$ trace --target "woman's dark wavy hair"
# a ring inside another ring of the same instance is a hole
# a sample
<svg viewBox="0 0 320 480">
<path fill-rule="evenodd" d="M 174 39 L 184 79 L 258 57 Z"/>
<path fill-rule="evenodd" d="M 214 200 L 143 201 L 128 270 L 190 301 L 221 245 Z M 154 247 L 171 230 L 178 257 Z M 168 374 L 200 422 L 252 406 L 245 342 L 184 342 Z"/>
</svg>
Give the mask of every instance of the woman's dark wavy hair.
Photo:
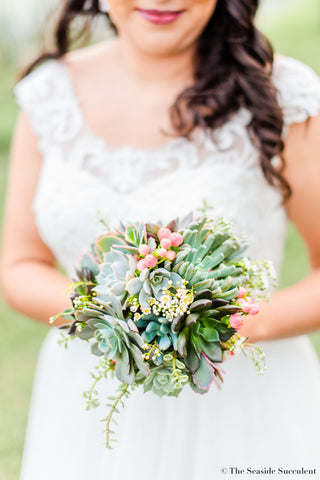
<svg viewBox="0 0 320 480">
<path fill-rule="evenodd" d="M 170 110 L 173 127 L 178 134 L 189 137 L 195 127 L 200 126 L 212 132 L 227 122 L 230 117 L 242 107 L 246 107 L 252 114 L 252 118 L 247 128 L 251 139 L 260 151 L 260 164 L 264 175 L 269 184 L 280 189 L 285 201 L 291 196 L 291 189 L 283 174 L 285 163 L 283 155 L 284 144 L 282 139 L 283 121 L 283 114 L 277 100 L 277 91 L 271 80 L 273 60 L 273 50 L 269 42 L 254 25 L 254 19 L 258 5 L 258 0 L 218 0 L 216 9 L 201 35 L 198 42 L 195 63 L 195 83 L 179 94 Z M 82 17 L 88 20 L 90 26 L 93 19 L 99 15 L 105 16 L 116 34 L 116 28 L 108 14 L 100 9 L 98 0 L 65 0 L 55 31 L 55 50 L 41 55 L 25 70 L 24 75 L 28 74 L 34 67 L 46 60 L 63 56 L 72 46 L 72 20 Z M 280 157 L 280 166 L 274 167 L 271 161 L 274 156 Z M 88 28 L 86 21 L 80 35 Z M 183 114 L 186 108 L 188 115 Z"/>
</svg>

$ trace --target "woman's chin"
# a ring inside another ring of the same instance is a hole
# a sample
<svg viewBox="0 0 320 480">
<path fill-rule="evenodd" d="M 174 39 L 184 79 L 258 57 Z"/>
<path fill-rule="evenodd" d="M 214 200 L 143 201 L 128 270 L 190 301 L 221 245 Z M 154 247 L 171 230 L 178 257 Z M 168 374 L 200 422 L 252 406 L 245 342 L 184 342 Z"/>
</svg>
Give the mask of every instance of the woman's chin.
<svg viewBox="0 0 320 480">
<path fill-rule="evenodd" d="M 136 39 L 131 43 L 139 50 L 144 53 L 159 57 L 163 56 L 167 57 L 167 58 L 180 52 L 186 48 L 185 44 L 184 39 L 168 33 L 164 33 L 160 32 L 156 34 L 153 31 L 152 34 L 147 34 Z"/>
</svg>

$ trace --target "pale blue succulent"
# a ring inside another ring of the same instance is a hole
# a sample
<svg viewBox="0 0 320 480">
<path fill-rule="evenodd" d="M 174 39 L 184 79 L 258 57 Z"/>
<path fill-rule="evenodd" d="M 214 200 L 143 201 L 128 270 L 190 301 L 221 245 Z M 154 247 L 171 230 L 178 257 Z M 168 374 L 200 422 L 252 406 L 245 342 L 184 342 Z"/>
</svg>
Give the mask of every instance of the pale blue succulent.
<svg viewBox="0 0 320 480">
<path fill-rule="evenodd" d="M 131 319 L 125 320 L 120 301 L 116 296 L 110 293 L 105 295 L 100 294 L 95 297 L 95 300 L 101 308 L 100 317 L 90 317 L 86 322 L 85 328 L 90 329 L 94 336 L 96 341 L 92 345 L 92 350 L 94 354 L 103 355 L 108 359 L 116 362 L 115 371 L 116 376 L 121 382 L 133 384 L 135 379 L 135 371 L 138 370 L 143 376 L 148 376 L 150 372 L 148 365 L 144 362 L 142 350 L 144 341 L 140 335 L 137 327 Z"/>
<path fill-rule="evenodd" d="M 190 377 L 189 373 L 182 362 L 174 358 L 174 355 L 169 353 L 163 356 L 162 364 L 153 368 L 150 375 L 146 378 L 143 381 L 144 392 L 152 391 L 161 398 L 163 395 L 178 397 L 182 390 L 185 384 L 190 383 Z"/>
<path fill-rule="evenodd" d="M 179 274 L 169 271 L 163 268 L 159 268 L 155 270 L 146 269 L 142 271 L 139 277 L 131 278 L 127 284 L 126 288 L 130 295 L 133 296 L 138 295 L 140 304 L 143 309 L 147 309 L 150 305 L 149 303 L 151 298 L 154 298 L 160 301 L 164 291 L 168 289 L 172 286 L 176 288 L 182 286 L 183 280 Z"/>
<path fill-rule="evenodd" d="M 128 293 L 126 289 L 126 285 L 130 279 L 134 278 L 137 261 L 133 256 L 122 252 L 111 249 L 108 253 L 104 254 L 104 259 L 100 266 L 100 272 L 97 277 L 97 287 L 95 287 L 95 291 L 99 293 L 105 293 L 108 289 L 113 294 L 117 296 L 121 302 L 123 302 Z"/>
</svg>

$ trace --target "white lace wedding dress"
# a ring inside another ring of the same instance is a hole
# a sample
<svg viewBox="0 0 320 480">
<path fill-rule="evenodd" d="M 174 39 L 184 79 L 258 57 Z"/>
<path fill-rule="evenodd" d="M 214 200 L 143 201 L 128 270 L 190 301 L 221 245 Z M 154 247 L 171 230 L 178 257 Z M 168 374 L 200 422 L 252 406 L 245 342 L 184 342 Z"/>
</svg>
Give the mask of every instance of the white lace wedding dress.
<svg viewBox="0 0 320 480">
<path fill-rule="evenodd" d="M 24 452 L 21 480 L 136 480 L 140 478 L 187 480 L 211 480 L 236 477 L 221 470 L 233 466 L 241 468 L 252 467 L 319 468 L 317 476 L 287 474 L 285 478 L 320 478 L 320 381 L 319 362 L 308 338 L 304 336 L 262 343 L 269 368 L 264 376 L 258 376 L 251 362 L 242 355 L 225 363 L 225 382 L 221 392 L 213 386 L 208 394 L 200 396 L 187 387 L 179 398 L 158 398 L 153 393 L 143 394 L 139 388 L 132 394 L 119 418 L 116 433 L 118 442 L 112 452 L 104 448 L 103 424 L 99 421 L 106 414 L 103 398 L 115 391 L 118 382 L 110 380 L 100 386 L 101 408 L 87 412 L 82 394 L 91 384 L 90 373 L 97 359 L 90 355 L 88 344 L 79 340 L 72 341 L 67 350 L 56 344 L 61 332 L 52 327 L 45 340 L 38 361 Z M 247 231 L 251 257 L 271 259 L 279 273 L 288 221 L 279 192 L 267 184 L 258 163 L 258 152 L 249 139 L 246 129 L 251 114 L 243 108 L 223 127 L 216 131 L 215 141 L 198 132 L 191 141 L 181 138 L 171 140 L 162 147 L 143 150 L 126 145 L 120 148 L 113 148 L 89 130 L 67 70 L 60 61 L 52 60 L 45 63 L 16 86 L 15 93 L 18 103 L 29 117 L 43 156 L 43 165 L 33 204 L 35 220 L 42 238 L 71 278 L 80 255 L 101 231 L 100 216 L 112 226 L 131 220 L 167 221 L 201 207 L 204 199 L 214 207 L 212 214 L 223 215 L 233 221 L 237 232 Z M 320 80 L 310 68 L 292 58 L 278 57 L 275 63 L 273 80 L 278 89 L 286 125 L 302 121 L 320 112 Z M 260 474 L 250 478 L 266 478 Z"/>
</svg>

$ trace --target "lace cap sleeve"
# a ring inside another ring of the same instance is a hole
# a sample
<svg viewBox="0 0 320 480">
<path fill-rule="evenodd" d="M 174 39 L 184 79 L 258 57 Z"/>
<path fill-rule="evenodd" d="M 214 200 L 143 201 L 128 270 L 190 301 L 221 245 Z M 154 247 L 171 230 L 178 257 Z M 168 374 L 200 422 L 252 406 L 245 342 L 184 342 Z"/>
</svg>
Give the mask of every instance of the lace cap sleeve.
<svg viewBox="0 0 320 480">
<path fill-rule="evenodd" d="M 65 69 L 66 67 L 56 60 L 48 60 L 16 84 L 13 91 L 17 103 L 22 110 L 27 114 L 30 121 L 33 132 L 38 137 L 40 150 L 43 152 L 51 145 L 72 140 L 79 131 L 82 125 L 82 119 L 77 100 L 73 92 L 72 86 Z"/>
<path fill-rule="evenodd" d="M 279 103 L 283 110 L 285 126 L 288 127 L 290 124 L 304 122 L 307 118 L 320 114 L 320 77 L 307 65 L 293 58 L 279 55 L 275 57 L 273 75 L 273 84 L 277 87 Z M 287 129 L 285 128 L 285 134 Z"/>
</svg>

